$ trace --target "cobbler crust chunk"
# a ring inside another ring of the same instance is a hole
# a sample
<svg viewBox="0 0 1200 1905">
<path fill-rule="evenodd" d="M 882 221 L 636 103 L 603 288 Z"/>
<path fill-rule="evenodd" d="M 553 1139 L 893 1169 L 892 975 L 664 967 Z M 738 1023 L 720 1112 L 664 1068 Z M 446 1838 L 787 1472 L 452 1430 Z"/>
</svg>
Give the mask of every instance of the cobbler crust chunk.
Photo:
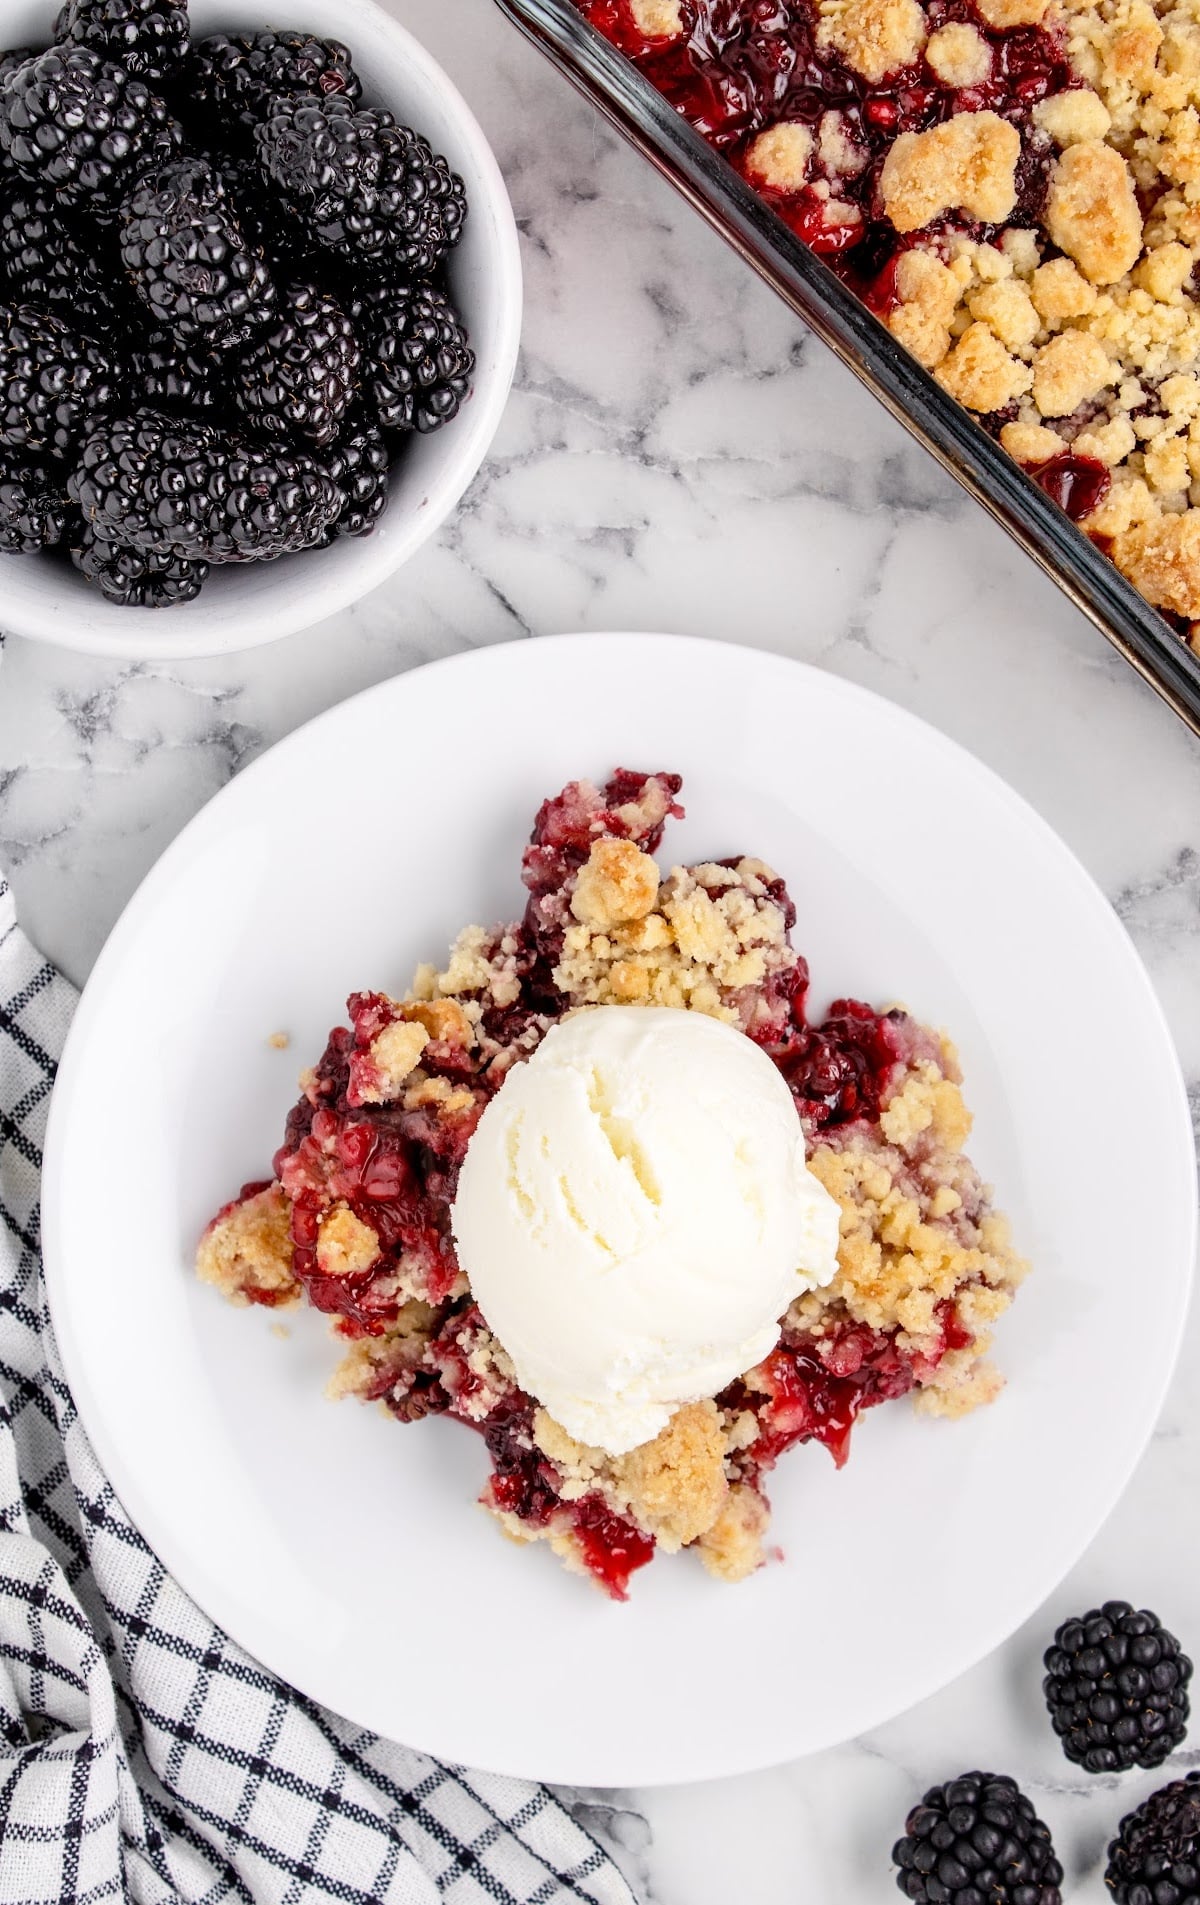
<svg viewBox="0 0 1200 1905">
<path fill-rule="evenodd" d="M 792 1446 L 817 1441 L 841 1464 L 861 1412 L 909 1394 L 923 1413 L 955 1417 L 995 1397 L 1001 1381 L 986 1359 L 994 1329 L 1026 1270 L 966 1151 L 970 1125 L 954 1049 L 906 1012 L 839 998 L 821 1018 L 809 1014 L 809 970 L 790 942 L 797 911 L 780 876 L 758 858 L 741 854 L 662 872 L 655 856 L 668 818 L 681 814 L 679 777 L 618 771 L 605 786 L 576 781 L 540 808 L 522 866 L 528 901 L 522 920 L 463 930 L 443 967 L 421 966 L 407 996 L 358 992 L 318 1063 L 304 1074 L 269 1184 L 252 1184 L 214 1220 L 199 1245 L 197 1271 L 236 1302 L 273 1305 L 303 1298 L 330 1317 L 342 1354 L 328 1393 L 378 1403 L 403 1423 L 448 1414 L 483 1437 L 492 1471 L 480 1501 L 513 1540 L 540 1544 L 618 1599 L 652 1556 L 690 1547 L 718 1580 L 739 1581 L 764 1562 L 769 1521 L 768 1475 Z M 684 1403 L 657 1437 L 618 1458 L 578 1442 L 519 1383 L 510 1357 L 485 1320 L 456 1261 L 450 1218 L 460 1167 L 483 1107 L 558 1020 L 581 1007 L 637 1001 L 705 1012 L 739 1028 L 769 1055 L 789 1087 L 814 1173 L 841 1207 L 838 1271 L 832 1283 L 792 1304 L 772 1354 L 717 1395 Z"/>
</svg>

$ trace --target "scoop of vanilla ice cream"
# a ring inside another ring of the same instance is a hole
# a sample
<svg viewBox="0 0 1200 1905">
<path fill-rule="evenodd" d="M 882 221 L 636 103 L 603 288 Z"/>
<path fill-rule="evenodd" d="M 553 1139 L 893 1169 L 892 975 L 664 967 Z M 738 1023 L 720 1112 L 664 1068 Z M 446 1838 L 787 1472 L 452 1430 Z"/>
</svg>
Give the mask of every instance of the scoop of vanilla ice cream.
<svg viewBox="0 0 1200 1905">
<path fill-rule="evenodd" d="M 717 1392 L 768 1354 L 779 1338 L 779 1319 L 798 1294 L 831 1281 L 836 1269 L 839 1208 L 806 1167 L 803 1131 L 789 1089 L 770 1059 L 744 1034 L 717 1020 L 686 1010 L 604 1006 L 576 1013 L 550 1031 L 531 1059 L 515 1067 L 482 1115 L 462 1167 L 452 1221 L 458 1254 L 484 1317 L 513 1360 L 521 1384 L 577 1439 L 618 1455 L 658 1435 L 679 1405 Z"/>
</svg>

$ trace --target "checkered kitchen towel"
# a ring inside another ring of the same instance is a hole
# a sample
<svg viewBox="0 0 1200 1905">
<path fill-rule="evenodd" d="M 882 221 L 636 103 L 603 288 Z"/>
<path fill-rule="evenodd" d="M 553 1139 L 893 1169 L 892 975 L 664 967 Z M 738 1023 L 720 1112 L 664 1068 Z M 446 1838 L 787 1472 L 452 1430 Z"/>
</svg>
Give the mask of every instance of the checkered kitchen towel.
<svg viewBox="0 0 1200 1905">
<path fill-rule="evenodd" d="M 580 1905 L 632 1905 L 632 1894 L 605 1855 L 544 1787 L 448 1768 L 361 1731 L 282 1685 L 214 1628 L 171 1579 L 130 1523 L 89 1446 L 62 1375 L 40 1278 L 38 1202 L 42 1139 L 55 1066 L 75 1005 L 74 990 L 30 946 L 17 927 L 11 893 L 0 878 L 0 1905 L 81 1905 L 126 1897 L 139 1905 L 236 1900 L 296 1905 L 328 1900 L 353 1905 Z"/>
</svg>

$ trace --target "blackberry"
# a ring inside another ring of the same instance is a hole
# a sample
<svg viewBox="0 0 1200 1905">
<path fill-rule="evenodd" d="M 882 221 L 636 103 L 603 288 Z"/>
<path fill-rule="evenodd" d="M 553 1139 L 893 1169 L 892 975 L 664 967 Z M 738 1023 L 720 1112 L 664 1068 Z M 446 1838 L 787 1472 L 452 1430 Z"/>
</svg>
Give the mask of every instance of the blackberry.
<svg viewBox="0 0 1200 1905">
<path fill-rule="evenodd" d="M 175 419 L 145 410 L 105 425 L 86 440 L 68 486 L 68 494 L 102 538 L 148 550 L 219 563 L 265 560 L 318 545 L 339 511 L 340 497 L 334 482 L 310 457 L 273 443 L 264 445 L 231 434 L 196 418 Z"/>
<path fill-rule="evenodd" d="M 121 605 L 151 608 L 175 606 L 196 599 L 210 572 L 210 564 L 202 560 L 190 560 L 165 552 L 135 548 L 107 542 L 98 537 L 89 523 L 79 525 L 70 540 L 71 562 L 86 578 L 96 584 L 106 598 Z"/>
<path fill-rule="evenodd" d="M 466 331 L 445 294 L 430 284 L 373 289 L 360 295 L 350 308 L 363 340 L 365 356 L 364 382 L 382 424 L 389 430 L 430 432 L 452 420 L 470 391 L 475 360 Z"/>
<path fill-rule="evenodd" d="M 67 514 L 64 486 L 60 476 L 31 460 L 11 453 L 0 455 L 0 552 L 30 554 L 58 544 L 65 533 Z"/>
<path fill-rule="evenodd" d="M 144 82 L 83 45 L 57 45 L 7 72 L 0 84 L 0 144 L 18 171 L 32 182 L 53 188 L 63 208 L 86 206 L 95 212 L 113 204 L 145 166 L 166 159 L 181 143 L 180 129 L 170 119 L 165 105 Z"/>
<path fill-rule="evenodd" d="M 16 297 L 93 329 L 109 330 L 116 321 L 111 291 L 116 275 L 116 265 L 108 272 L 95 232 L 77 232 L 63 215 L 51 189 L 19 181 L 0 211 L 0 263 Z"/>
<path fill-rule="evenodd" d="M 132 399 L 137 403 L 168 410 L 207 411 L 216 408 L 222 399 L 220 365 L 200 352 L 183 347 L 166 331 L 158 330 L 141 339 L 127 355 L 126 361 L 132 380 Z"/>
<path fill-rule="evenodd" d="M 1118 1905 L 1200 1905 L 1200 1772 L 1190 1772 L 1186 1778 L 1163 1787 L 1122 1820 L 1117 1838 L 1110 1844 L 1106 1883 Z"/>
<path fill-rule="evenodd" d="M 338 490 L 341 502 L 340 512 L 327 531 L 325 541 L 330 543 L 344 536 L 361 537 L 373 531 L 386 505 L 390 476 L 390 457 L 382 433 L 371 423 L 357 422 L 349 428 L 325 454 L 322 461 Z"/>
<path fill-rule="evenodd" d="M 282 293 L 275 321 L 241 357 L 231 381 L 232 394 L 249 420 L 268 434 L 304 437 L 321 446 L 332 442 L 355 398 L 362 353 L 349 318 L 332 295 L 306 283 L 295 283 Z"/>
<path fill-rule="evenodd" d="M 24 304 L 0 307 L 0 442 L 18 449 L 66 458 L 114 401 L 114 365 L 103 347 L 49 313 Z"/>
<path fill-rule="evenodd" d="M 1048 1829 L 1011 1778 L 974 1771 L 928 1791 L 906 1821 L 906 1833 L 893 1850 L 898 1886 L 905 1897 L 922 1905 L 1061 1905 L 1062 1866 L 1056 1858 Z"/>
<path fill-rule="evenodd" d="M 209 129 L 214 120 L 223 125 L 230 136 L 247 138 L 268 113 L 277 97 L 309 94 L 322 98 L 338 96 L 355 103 L 361 96 L 361 81 L 353 70 L 349 49 L 337 41 L 314 38 L 299 32 L 264 32 L 251 36 L 215 35 L 197 43 L 193 50 L 189 74 L 191 95 Z"/>
<path fill-rule="evenodd" d="M 107 60 L 120 64 L 128 73 L 157 83 L 174 75 L 184 63 L 190 45 L 187 0 L 66 0 L 54 25 L 54 39 L 86 46 Z"/>
<path fill-rule="evenodd" d="M 1185 1738 L 1189 1713 L 1188 1683 L 1194 1669 L 1175 1638 L 1149 1610 L 1136 1611 L 1126 1602 L 1114 1601 L 1061 1625 L 1045 1658 L 1046 1676 L 1043 1687 L 1053 1727 L 1068 1759 L 1094 1773 L 1159 1766 Z"/>
<path fill-rule="evenodd" d="M 276 293 L 265 263 L 248 241 L 229 200 L 223 179 L 207 159 L 182 158 L 145 177 L 123 206 L 120 218 L 120 255 L 129 278 L 158 323 L 184 345 L 203 342 L 209 349 L 222 349 L 240 342 L 268 315 Z"/>
<path fill-rule="evenodd" d="M 397 125 L 392 113 L 377 108 L 358 108 L 346 98 L 278 98 L 254 134 L 259 160 L 283 205 L 320 246 L 356 263 L 385 261 L 396 269 L 419 275 L 430 273 L 460 238 L 466 214 L 465 188 L 443 159 L 410 129 Z"/>
</svg>

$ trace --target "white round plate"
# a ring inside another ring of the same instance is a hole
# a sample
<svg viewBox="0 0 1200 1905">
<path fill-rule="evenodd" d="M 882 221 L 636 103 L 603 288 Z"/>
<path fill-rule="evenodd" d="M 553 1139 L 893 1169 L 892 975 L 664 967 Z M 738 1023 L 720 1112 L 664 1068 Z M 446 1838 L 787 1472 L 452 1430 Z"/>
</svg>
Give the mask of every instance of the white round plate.
<svg viewBox="0 0 1200 1905">
<path fill-rule="evenodd" d="M 72 1030 L 53 1105 L 44 1187 L 44 1236 L 53 1314 L 69 1380 L 96 1450 L 133 1519 L 199 1605 L 277 1674 L 357 1722 L 451 1761 L 569 1783 L 634 1785 L 731 1774 L 839 1743 L 925 1697 L 1003 1641 L 1052 1592 L 1112 1508 L 1151 1432 L 1176 1355 L 1194 1261 L 1193 1142 L 1177 1060 L 1149 980 L 1105 899 L 1050 829 L 988 769 L 905 712 L 842 680 L 763 653 L 650 635 L 570 636 L 475 652 L 387 682 L 311 722 L 247 770 L 182 832 L 130 904 L 98 962 Z M 615 765 L 681 771 L 687 812 L 663 847 L 671 862 L 751 851 L 787 875 L 818 1004 L 841 992 L 904 1003 L 957 1038 L 977 1119 L 973 1151 L 1036 1266 L 996 1344 L 1010 1385 L 998 1404 L 959 1424 L 919 1420 L 901 1403 L 869 1414 L 840 1475 L 820 1447 L 793 1451 L 773 1476 L 774 1532 L 785 1556 L 737 1588 L 714 1583 L 690 1556 L 659 1559 L 615 1606 L 548 1554 L 507 1544 L 473 1503 L 486 1474 L 482 1442 L 445 1419 L 401 1428 L 380 1412 L 321 1396 L 337 1354 L 316 1315 L 289 1313 L 285 1339 L 264 1312 L 233 1311 L 189 1272 L 201 1226 L 244 1180 L 267 1175 L 300 1068 L 318 1054 L 351 989 L 404 987 L 417 961 L 439 957 L 460 925 L 519 914 L 518 858 L 539 801 L 572 777 L 606 775 Z"/>
</svg>

